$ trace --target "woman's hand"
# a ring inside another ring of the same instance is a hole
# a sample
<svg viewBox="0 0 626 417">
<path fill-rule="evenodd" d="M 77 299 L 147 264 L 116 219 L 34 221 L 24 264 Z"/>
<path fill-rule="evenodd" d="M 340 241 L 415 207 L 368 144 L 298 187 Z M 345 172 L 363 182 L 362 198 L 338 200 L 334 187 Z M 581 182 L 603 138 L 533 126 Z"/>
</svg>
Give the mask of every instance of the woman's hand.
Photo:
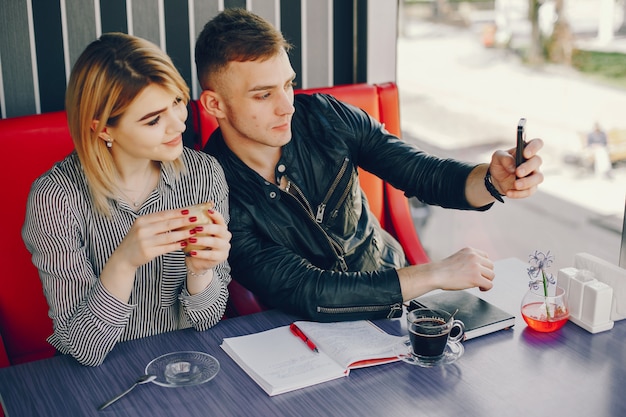
<svg viewBox="0 0 626 417">
<path fill-rule="evenodd" d="M 196 233 L 195 227 L 184 229 L 185 226 L 194 225 L 197 221 L 197 217 L 190 215 L 189 209 L 174 209 L 150 214 L 137 218 L 120 244 L 112 254 L 102 271 L 100 278 L 103 286 L 114 296 L 123 302 L 128 302 L 134 283 L 136 269 L 158 256 L 183 248 L 187 245 L 186 239 Z"/>
<path fill-rule="evenodd" d="M 133 270 L 157 257 L 170 252 L 184 248 L 187 244 L 186 239 L 196 234 L 195 224 L 199 221 L 196 216 L 191 215 L 189 208 L 162 211 L 138 217 L 129 231 L 114 253 L 116 257 L 122 258 Z"/>
</svg>

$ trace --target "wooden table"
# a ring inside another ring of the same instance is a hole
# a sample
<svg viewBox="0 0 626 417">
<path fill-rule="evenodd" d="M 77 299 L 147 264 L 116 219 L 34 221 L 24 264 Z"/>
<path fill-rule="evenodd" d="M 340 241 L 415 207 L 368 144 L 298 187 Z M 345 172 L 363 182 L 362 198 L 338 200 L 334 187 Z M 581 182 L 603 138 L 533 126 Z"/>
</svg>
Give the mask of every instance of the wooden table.
<svg viewBox="0 0 626 417">
<path fill-rule="evenodd" d="M 222 338 L 265 330 L 290 323 L 295 317 L 276 311 L 226 320 L 204 333 L 191 330 L 173 332 L 118 344 L 99 368 L 83 367 L 70 357 L 60 356 L 36 362 L 0 369 L 0 392 L 7 417 L 36 416 L 240 416 L 447 416 L 626 416 L 626 322 L 620 320 L 611 331 L 593 335 L 569 322 L 559 332 L 547 334 L 536 333 L 527 328 L 519 314 L 519 303 L 527 287 L 526 264 L 514 258 L 496 262 L 497 283 L 494 289 L 486 293 L 475 292 L 519 317 L 514 328 L 465 342 L 465 353 L 455 364 L 428 369 L 416 367 L 401 362 L 355 370 L 347 377 L 273 397 L 268 396 L 219 348 Z M 128 387 L 154 357 L 178 350 L 195 350 L 207 352 L 219 360 L 222 369 L 214 379 L 203 385 L 179 388 L 167 388 L 151 384 L 139 386 L 129 395 L 103 411 L 95 410 L 98 405 Z M 375 322 L 390 333 L 404 334 L 406 329 L 402 319 Z"/>
</svg>

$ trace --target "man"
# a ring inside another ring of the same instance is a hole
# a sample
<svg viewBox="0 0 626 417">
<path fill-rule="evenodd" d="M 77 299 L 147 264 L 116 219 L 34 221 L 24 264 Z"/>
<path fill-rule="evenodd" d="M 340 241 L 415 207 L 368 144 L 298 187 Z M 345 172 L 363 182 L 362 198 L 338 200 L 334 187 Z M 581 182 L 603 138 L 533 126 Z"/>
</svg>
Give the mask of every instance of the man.
<svg viewBox="0 0 626 417">
<path fill-rule="evenodd" d="M 587 136 L 587 146 L 593 158 L 593 166 L 596 177 L 600 178 L 602 177 L 612 179 L 612 166 L 608 146 L 608 139 L 606 134 L 600 126 L 600 124 L 596 122 L 592 131 Z"/>
<path fill-rule="evenodd" d="M 358 184 L 357 165 L 427 203 L 458 209 L 487 210 L 496 199 L 530 196 L 544 177 L 539 171 L 541 160 L 535 153 L 544 145 L 540 139 L 529 141 L 524 152 L 527 161 L 515 169 L 514 150 L 495 152 L 490 164 L 473 165 L 428 155 L 386 132 L 383 126 L 360 110 L 342 103 L 327 95 L 293 95 L 295 74 L 287 54 L 290 47 L 279 31 L 263 19 L 245 10 L 228 9 L 207 23 L 196 43 L 196 63 L 202 92 L 201 101 L 206 110 L 217 118 L 219 127 L 209 140 L 205 151 L 216 156 L 224 168 L 230 188 L 231 248 L 229 260 L 234 278 L 253 292 L 265 303 L 313 320 L 326 321 L 395 317 L 402 313 L 402 303 L 435 289 L 457 290 L 474 287 L 490 290 L 494 278 L 493 263 L 483 251 L 466 248 L 441 261 L 409 267 L 400 245 L 382 229 L 370 209 Z"/>
</svg>

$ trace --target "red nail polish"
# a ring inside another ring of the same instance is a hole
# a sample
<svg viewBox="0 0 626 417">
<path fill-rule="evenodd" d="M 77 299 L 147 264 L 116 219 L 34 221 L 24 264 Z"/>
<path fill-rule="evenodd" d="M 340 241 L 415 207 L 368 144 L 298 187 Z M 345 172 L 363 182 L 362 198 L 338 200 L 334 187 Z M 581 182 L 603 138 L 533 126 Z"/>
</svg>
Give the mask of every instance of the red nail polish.
<svg viewBox="0 0 626 417">
<path fill-rule="evenodd" d="M 195 232 L 197 232 L 195 228 L 191 228 L 193 229 L 189 229 L 189 233 L 192 235 L 197 233 Z"/>
<path fill-rule="evenodd" d="M 208 211 L 210 214 L 214 214 L 216 212 L 212 209 L 208 209 Z"/>
<path fill-rule="evenodd" d="M 202 227 L 204 226 L 198 226 L 194 228 L 195 232 L 202 232 L 204 228 Z"/>
<path fill-rule="evenodd" d="M 188 239 L 189 243 L 197 243 L 197 238 L 193 237 L 192 237 Z"/>
<path fill-rule="evenodd" d="M 196 256 L 197 254 L 197 252 L 195 251 L 191 251 L 190 254 L 192 256 Z"/>
<path fill-rule="evenodd" d="M 189 218 L 190 223 L 191 222 L 195 222 L 197 221 L 197 217 L 195 216 L 193 216 Z"/>
<path fill-rule="evenodd" d="M 189 214 L 189 210 L 187 209 L 183 209 L 182 211 L 181 209 L 181 214 L 184 215 L 185 215 Z"/>
<path fill-rule="evenodd" d="M 181 246 L 182 247 L 186 247 L 188 243 L 186 241 L 182 241 L 180 242 Z"/>
</svg>

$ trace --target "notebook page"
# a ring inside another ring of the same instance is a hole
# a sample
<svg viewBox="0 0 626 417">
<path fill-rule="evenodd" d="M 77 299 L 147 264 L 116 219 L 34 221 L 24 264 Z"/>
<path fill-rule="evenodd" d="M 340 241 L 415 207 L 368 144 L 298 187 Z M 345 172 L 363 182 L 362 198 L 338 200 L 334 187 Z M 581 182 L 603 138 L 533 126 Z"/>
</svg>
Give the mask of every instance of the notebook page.
<svg viewBox="0 0 626 417">
<path fill-rule="evenodd" d="M 346 368 L 356 362 L 367 360 L 385 358 L 394 358 L 391 360 L 398 360 L 393 352 L 393 347 L 403 342 L 404 337 L 389 335 L 369 321 L 362 320 L 357 321 L 326 323 L 299 321 L 295 323 L 317 346 L 320 350 L 333 358 L 340 364 Z"/>
<path fill-rule="evenodd" d="M 274 395 L 312 385 L 347 375 L 346 369 L 333 360 L 326 354 L 322 352 L 316 353 L 309 349 L 304 342 L 290 332 L 288 325 L 262 332 L 238 337 L 225 338 L 221 346 L 240 366 L 254 380 L 270 395 Z"/>
</svg>

